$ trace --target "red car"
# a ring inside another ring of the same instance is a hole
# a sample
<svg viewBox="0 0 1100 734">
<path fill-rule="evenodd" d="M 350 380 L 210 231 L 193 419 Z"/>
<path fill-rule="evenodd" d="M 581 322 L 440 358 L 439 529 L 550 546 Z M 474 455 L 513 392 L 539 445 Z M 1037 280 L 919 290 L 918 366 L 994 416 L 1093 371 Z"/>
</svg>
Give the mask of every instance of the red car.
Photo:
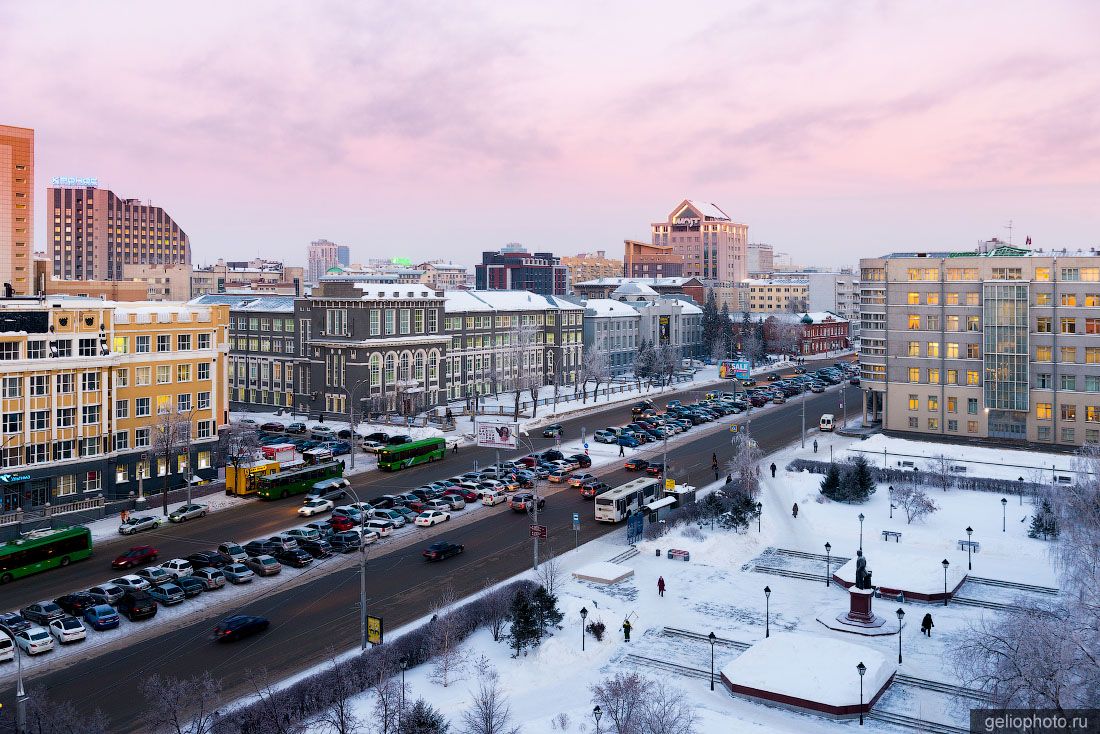
<svg viewBox="0 0 1100 734">
<path fill-rule="evenodd" d="M 133 547 L 116 558 L 112 563 L 112 568 L 121 569 L 128 569 L 144 563 L 157 561 L 158 553 L 156 548 L 146 545 Z"/>
<path fill-rule="evenodd" d="M 646 474 L 650 476 L 656 477 L 661 475 L 664 471 L 664 467 L 662 463 L 658 462 L 654 463 L 650 463 L 645 469 Z"/>
<path fill-rule="evenodd" d="M 459 495 L 466 503 L 477 501 L 479 497 L 478 493 L 472 490 L 459 487 L 452 487 L 444 491 L 444 496 L 451 495 Z"/>
<path fill-rule="evenodd" d="M 524 465 L 529 468 L 534 467 L 538 461 L 538 457 L 529 455 L 516 460 L 515 459 L 515 463 Z"/>
<path fill-rule="evenodd" d="M 352 520 L 346 516 L 336 515 L 330 518 L 329 523 L 332 529 L 337 532 L 342 532 L 354 529 L 358 525 Z"/>
</svg>

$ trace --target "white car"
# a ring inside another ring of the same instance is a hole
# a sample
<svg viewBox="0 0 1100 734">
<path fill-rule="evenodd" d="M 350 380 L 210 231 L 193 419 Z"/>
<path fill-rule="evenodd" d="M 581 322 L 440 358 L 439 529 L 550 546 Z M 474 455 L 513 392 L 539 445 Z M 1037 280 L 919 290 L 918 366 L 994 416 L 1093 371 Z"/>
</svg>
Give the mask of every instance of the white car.
<svg viewBox="0 0 1100 734">
<path fill-rule="evenodd" d="M 5 662 L 14 659 L 15 652 L 13 640 L 6 632 L 0 630 L 0 662 Z"/>
<path fill-rule="evenodd" d="M 394 509 L 375 509 L 375 517 L 392 522 L 396 528 L 404 527 L 407 522 L 405 516 Z"/>
<path fill-rule="evenodd" d="M 54 620 L 49 624 L 49 632 L 59 643 L 64 644 L 78 641 L 86 639 L 86 628 L 80 620 L 74 617 L 67 616 L 63 618 Z"/>
<path fill-rule="evenodd" d="M 175 558 L 163 563 L 160 567 L 177 579 L 184 576 L 190 576 L 194 570 L 192 564 L 187 560 L 179 558 Z"/>
<path fill-rule="evenodd" d="M 450 520 L 450 513 L 438 510 L 426 510 L 416 517 L 415 524 L 421 527 L 430 527 L 436 524 Z"/>
<path fill-rule="evenodd" d="M 343 533 L 353 533 L 359 535 L 362 545 L 368 545 L 377 541 L 380 539 L 378 532 L 361 527 L 357 527 Z"/>
<path fill-rule="evenodd" d="M 149 581 L 136 575 L 131 574 L 110 580 L 110 582 L 126 591 L 146 590 L 150 585 Z"/>
<path fill-rule="evenodd" d="M 396 525 L 391 521 L 387 519 L 371 519 L 366 522 L 363 527 L 367 530 L 375 532 L 381 537 L 387 537 L 393 534 Z"/>
<path fill-rule="evenodd" d="M 256 420 L 249 418 L 240 418 L 235 422 L 243 428 L 258 429 L 259 424 Z"/>
<path fill-rule="evenodd" d="M 318 529 L 310 527 L 304 527 L 300 528 L 294 528 L 282 534 L 288 538 L 292 538 L 296 541 L 307 540 L 321 540 L 321 535 Z"/>
<path fill-rule="evenodd" d="M 384 448 L 384 444 L 376 441 L 369 441 L 365 440 L 360 443 L 360 448 L 367 453 L 377 453 Z"/>
<path fill-rule="evenodd" d="M 54 640 L 50 633 L 45 628 L 36 625 L 19 632 L 15 635 L 15 644 L 29 655 L 34 655 L 47 652 L 54 649 Z"/>
<path fill-rule="evenodd" d="M 324 440 L 336 437 L 335 436 L 335 432 L 329 426 L 317 424 L 310 428 L 311 436 L 314 440 Z"/>
<path fill-rule="evenodd" d="M 451 504 L 441 499 L 433 499 L 424 503 L 424 510 L 436 510 L 444 512 L 449 512 L 452 508 Z"/>
<path fill-rule="evenodd" d="M 308 500 L 308 501 L 298 509 L 298 515 L 305 517 L 312 516 L 324 512 L 330 511 L 334 508 L 334 504 L 331 500 L 319 499 Z"/>
</svg>

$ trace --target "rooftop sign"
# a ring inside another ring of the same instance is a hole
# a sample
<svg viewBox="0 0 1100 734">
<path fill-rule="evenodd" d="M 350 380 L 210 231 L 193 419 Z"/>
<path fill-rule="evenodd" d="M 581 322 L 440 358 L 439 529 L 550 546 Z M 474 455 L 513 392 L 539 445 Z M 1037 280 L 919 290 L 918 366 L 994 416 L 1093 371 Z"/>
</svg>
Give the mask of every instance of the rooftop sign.
<svg viewBox="0 0 1100 734">
<path fill-rule="evenodd" d="M 59 176 L 52 178 L 50 182 L 51 186 L 66 187 L 98 187 L 98 178 L 92 177 L 79 177 Z"/>
</svg>

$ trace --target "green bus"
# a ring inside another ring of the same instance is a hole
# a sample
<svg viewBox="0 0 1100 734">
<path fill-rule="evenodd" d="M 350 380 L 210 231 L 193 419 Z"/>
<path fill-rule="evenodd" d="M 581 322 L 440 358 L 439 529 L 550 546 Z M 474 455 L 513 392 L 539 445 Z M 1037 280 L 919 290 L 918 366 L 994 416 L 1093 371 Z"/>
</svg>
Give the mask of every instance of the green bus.
<svg viewBox="0 0 1100 734">
<path fill-rule="evenodd" d="M 314 483 L 323 480 L 342 476 L 345 468 L 343 461 L 327 461 L 278 472 L 264 476 L 260 476 L 253 479 L 258 496 L 262 499 L 279 499 L 309 491 Z"/>
<path fill-rule="evenodd" d="M 443 438 L 435 437 L 398 445 L 388 445 L 378 451 L 378 465 L 380 469 L 388 471 L 395 471 L 415 465 L 443 459 L 446 454 L 446 443 Z"/>
<path fill-rule="evenodd" d="M 18 540 L 0 544 L 0 585 L 16 579 L 53 568 L 67 566 L 70 562 L 89 558 L 92 553 L 92 538 L 90 530 L 82 525 L 62 529 L 35 531 Z"/>
</svg>

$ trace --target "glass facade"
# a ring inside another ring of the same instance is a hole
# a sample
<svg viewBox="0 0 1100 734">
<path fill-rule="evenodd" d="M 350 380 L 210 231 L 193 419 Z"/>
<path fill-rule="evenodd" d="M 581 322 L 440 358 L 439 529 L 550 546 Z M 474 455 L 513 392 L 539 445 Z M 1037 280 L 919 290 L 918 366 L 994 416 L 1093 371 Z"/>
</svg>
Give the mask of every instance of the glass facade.
<svg viewBox="0 0 1100 734">
<path fill-rule="evenodd" d="M 984 352 L 984 393 L 985 407 L 990 410 L 1029 411 L 1028 335 L 1029 331 L 1029 286 L 1025 283 L 986 282 L 984 286 L 983 330 Z"/>
</svg>

